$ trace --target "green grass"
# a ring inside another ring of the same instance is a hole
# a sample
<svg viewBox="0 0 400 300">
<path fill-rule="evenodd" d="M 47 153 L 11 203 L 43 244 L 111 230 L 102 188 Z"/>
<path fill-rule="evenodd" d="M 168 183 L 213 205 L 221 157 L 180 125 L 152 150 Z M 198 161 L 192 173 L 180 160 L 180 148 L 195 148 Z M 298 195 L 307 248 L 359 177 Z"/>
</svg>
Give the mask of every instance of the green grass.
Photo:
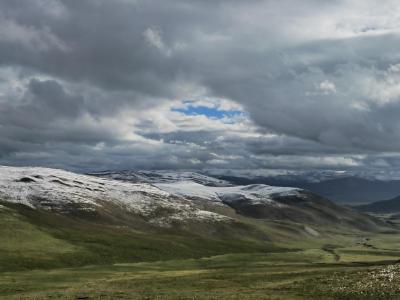
<svg viewBox="0 0 400 300">
<path fill-rule="evenodd" d="M 386 272 L 388 262 L 371 263 L 362 265 L 355 263 L 333 263 L 325 254 L 307 250 L 307 251 L 282 254 L 233 254 L 204 258 L 144 263 L 120 264 L 104 266 L 92 266 L 77 268 L 67 268 L 45 271 L 41 270 L 18 272 L 3 272 L 0 277 L 0 299 L 171 299 L 370 299 L 396 299 L 399 290 L 400 272 L 398 266 L 388 267 L 395 270 L 395 281 L 388 283 Z M 373 282 L 375 286 L 368 286 L 366 282 Z M 385 290 L 379 289 L 383 285 L 387 286 Z M 381 282 L 378 276 L 383 276 Z"/>
<path fill-rule="evenodd" d="M 31 268 L 36 267 L 40 267 L 48 263 L 53 258 L 72 255 L 82 249 L 62 239 L 59 239 L 32 224 L 15 211 L 3 208 L 0 211 L 0 270 L 19 269 L 29 265 Z"/>
<path fill-rule="evenodd" d="M 0 299 L 172 299 L 271 299 L 276 300 L 303 299 L 400 299 L 400 270 L 395 263 L 400 257 L 400 237 L 392 231 L 385 233 L 369 233 L 343 228 L 312 228 L 320 233 L 318 237 L 309 235 L 304 229 L 304 225 L 288 221 L 255 220 L 243 217 L 233 233 L 222 226 L 216 234 L 210 234 L 206 226 L 191 232 L 146 227 L 141 222 L 132 226 L 122 223 L 98 222 L 94 220 L 37 211 L 20 206 L 7 204 L 8 208 L 0 208 Z M 248 228 L 255 228 L 246 235 Z"/>
<path fill-rule="evenodd" d="M 81 218 L 73 218 L 51 213 L 33 210 L 20 206 L 15 206 L 8 204 L 9 208 L 0 210 L 0 271 L 32 269 L 37 268 L 45 269 L 80 266 L 95 264 L 109 264 L 121 262 L 135 262 L 165 260 L 179 258 L 196 258 L 227 253 L 285 251 L 285 249 L 273 245 L 269 242 L 252 239 L 242 240 L 231 238 L 211 237 L 170 230 L 159 230 L 152 228 L 148 228 L 144 231 L 135 230 L 128 226 L 89 221 Z"/>
</svg>

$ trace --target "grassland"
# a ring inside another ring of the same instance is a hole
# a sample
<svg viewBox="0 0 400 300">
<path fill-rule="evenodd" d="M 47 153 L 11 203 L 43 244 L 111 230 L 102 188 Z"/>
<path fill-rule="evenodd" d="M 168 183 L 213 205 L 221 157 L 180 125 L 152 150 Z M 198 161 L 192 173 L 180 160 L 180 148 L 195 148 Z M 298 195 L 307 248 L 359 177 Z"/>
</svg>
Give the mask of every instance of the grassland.
<svg viewBox="0 0 400 300">
<path fill-rule="evenodd" d="M 207 258 L 164 261 L 160 262 L 90 266 L 78 268 L 65 268 L 49 270 L 37 270 L 0 273 L 0 299 L 174 299 L 378 299 L 399 299 L 400 267 L 392 262 L 395 258 L 370 254 L 369 260 L 375 262 L 365 263 L 345 262 L 337 263 L 323 250 L 307 250 L 287 253 L 253 254 L 229 254 Z M 358 259 L 363 260 L 361 254 Z"/>
<path fill-rule="evenodd" d="M 203 228 L 199 228 L 197 235 L 180 232 L 151 230 L 139 224 L 132 227 L 119 224 L 98 223 L 85 219 L 35 211 L 21 207 L 7 204 L 0 208 L 0 299 L 224 299 L 271 299 L 275 300 L 302 299 L 400 299 L 400 267 L 397 263 L 400 256 L 400 236 L 396 230 L 368 233 L 342 228 L 318 228 L 319 236 L 308 235 L 303 224 L 279 221 L 259 221 L 243 218 L 243 223 L 254 226 L 267 240 L 258 240 L 250 236 L 242 239 L 217 235 L 207 238 Z"/>
</svg>

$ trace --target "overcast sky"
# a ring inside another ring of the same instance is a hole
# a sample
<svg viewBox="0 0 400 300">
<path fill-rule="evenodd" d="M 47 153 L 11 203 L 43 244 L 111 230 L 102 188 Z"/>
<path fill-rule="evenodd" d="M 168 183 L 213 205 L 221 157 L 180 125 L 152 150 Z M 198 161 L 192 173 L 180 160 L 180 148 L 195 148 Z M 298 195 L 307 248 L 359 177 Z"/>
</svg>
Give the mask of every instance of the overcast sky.
<svg viewBox="0 0 400 300">
<path fill-rule="evenodd" d="M 39 165 L 81 170 L 120 169 L 280 169 L 391 170 L 400 167 L 400 7 L 398 1 L 342 0 L 325 1 L 315 0 L 246 1 L 224 0 L 28 0 L 1 0 L 0 5 L 0 165 Z"/>
</svg>

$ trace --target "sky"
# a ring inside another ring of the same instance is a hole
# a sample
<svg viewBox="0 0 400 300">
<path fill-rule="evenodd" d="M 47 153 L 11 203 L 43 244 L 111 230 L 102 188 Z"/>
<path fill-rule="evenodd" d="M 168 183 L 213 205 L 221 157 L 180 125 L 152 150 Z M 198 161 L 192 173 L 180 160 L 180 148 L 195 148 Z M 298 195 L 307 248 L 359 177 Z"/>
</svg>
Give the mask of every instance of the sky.
<svg viewBox="0 0 400 300">
<path fill-rule="evenodd" d="M 400 7 L 397 1 L 343 0 L 322 1 L 318 0 L 243 1 L 227 0 L 79 0 L 2 0 L 0 4 L 0 164 L 47 166 L 76 170 L 135 169 L 214 169 L 355 170 L 377 172 L 392 172 L 400 167 Z"/>
</svg>

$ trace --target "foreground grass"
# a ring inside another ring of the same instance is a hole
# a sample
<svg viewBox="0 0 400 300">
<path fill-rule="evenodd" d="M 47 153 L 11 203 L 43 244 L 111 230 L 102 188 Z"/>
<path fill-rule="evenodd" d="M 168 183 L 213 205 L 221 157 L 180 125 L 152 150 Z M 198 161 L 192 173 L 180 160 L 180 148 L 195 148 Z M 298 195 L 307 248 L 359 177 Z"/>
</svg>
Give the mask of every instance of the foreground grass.
<svg viewBox="0 0 400 300">
<path fill-rule="evenodd" d="M 333 257 L 323 250 L 313 249 L 309 250 L 284 253 L 234 254 L 222 255 L 208 258 L 176 260 L 146 263 L 120 264 L 105 266 L 90 266 L 78 268 L 64 268 L 60 269 L 11 272 L 0 273 L 0 299 L 155 299 L 308 299 L 400 299 L 400 266 L 395 264 L 394 256 L 391 261 L 379 260 L 380 256 L 375 256 L 377 261 L 366 263 L 347 262 L 335 263 Z M 357 260 L 363 260 L 360 254 Z"/>
</svg>

